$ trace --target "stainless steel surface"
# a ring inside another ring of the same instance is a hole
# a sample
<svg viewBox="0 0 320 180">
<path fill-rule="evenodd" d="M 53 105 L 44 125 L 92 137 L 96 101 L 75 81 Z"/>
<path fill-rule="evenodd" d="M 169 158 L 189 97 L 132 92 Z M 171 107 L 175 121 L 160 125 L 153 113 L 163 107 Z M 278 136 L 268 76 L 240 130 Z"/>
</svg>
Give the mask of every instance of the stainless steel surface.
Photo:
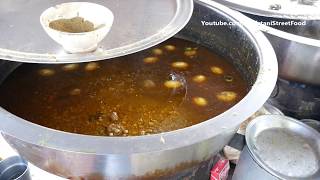
<svg viewBox="0 0 320 180">
<path fill-rule="evenodd" d="M 316 120 L 310 119 L 301 119 L 303 120 L 299 120 L 302 122 L 313 128 L 319 132 L 320 132 L 320 122 Z"/>
<path fill-rule="evenodd" d="M 258 165 L 254 160 L 250 154 L 247 146 L 246 145 L 241 153 L 241 154 L 235 170 L 233 176 L 232 175 L 232 180 L 258 180 L 256 179 L 263 180 L 279 180 L 279 179 L 269 173 Z"/>
<path fill-rule="evenodd" d="M 294 117 L 298 119 L 310 118 L 313 119 L 320 119 L 320 90 L 319 86 L 308 85 L 306 84 L 294 82 L 286 80 L 279 78 L 275 89 L 272 96 L 269 98 L 268 102 L 279 109 L 285 114 L 291 117 Z"/>
<path fill-rule="evenodd" d="M 280 179 L 286 179 L 290 180 L 301 179 L 320 179 L 320 133 L 310 127 L 299 121 L 289 117 L 277 115 L 265 115 L 258 117 L 249 124 L 246 131 L 246 140 L 249 152 L 249 153 L 257 164 L 267 172 Z M 255 171 L 253 168 L 251 172 Z"/>
<path fill-rule="evenodd" d="M 251 20 L 241 14 L 210 0 L 196 0 L 194 13 L 188 25 L 180 32 L 177 36 L 196 42 L 213 50 L 224 56 L 240 70 L 251 86 L 250 92 L 237 104 L 222 114 L 199 124 L 186 128 L 164 133 L 146 136 L 134 137 L 97 137 L 67 133 L 46 128 L 26 121 L 0 108 L 0 117 L 1 121 L 0 128 L 6 141 L 30 162 L 43 169 L 63 177 L 102 177 L 110 179 L 125 178 L 141 178 L 150 175 L 157 175 L 162 174 L 164 179 L 166 175 L 187 169 L 211 158 L 225 146 L 232 137 L 241 123 L 259 109 L 266 102 L 274 87 L 277 77 L 277 66 L 276 57 L 270 43 Z M 2 61 L 0 67 L 0 82 L 19 64 L 6 61 Z M 243 26 L 202 26 L 201 20 L 210 21 L 219 20 L 229 22 L 242 22 Z"/>
<path fill-rule="evenodd" d="M 259 27 L 265 34 L 271 43 L 276 53 L 279 65 L 279 79 L 275 90 L 272 96 L 269 100 L 270 104 L 278 108 L 287 115 L 300 119 L 303 118 L 311 118 L 320 119 L 320 77 L 318 72 L 320 72 L 320 37 L 319 30 L 320 20 L 310 20 L 306 21 L 300 20 L 295 20 L 293 21 L 298 23 L 305 22 L 305 25 L 300 26 L 296 25 L 294 26 L 287 25 L 279 26 L 280 25 L 267 26 L 260 24 Z M 292 20 L 289 20 L 277 18 L 264 17 L 250 14 L 245 14 L 256 21 L 269 22 L 287 22 Z"/>
<path fill-rule="evenodd" d="M 31 179 L 28 167 L 28 162 L 25 161 L 25 160 L 18 156 L 13 156 L 1 161 L 0 162 L 0 179 L 3 180 L 31 180 Z"/>
<path fill-rule="evenodd" d="M 268 103 L 268 102 L 266 103 L 265 103 L 261 109 L 259 111 L 261 112 L 258 112 L 265 115 L 269 114 L 280 115 L 284 115 L 283 112 L 274 106 Z"/>
<path fill-rule="evenodd" d="M 40 169 L 29 162 L 28 161 L 28 166 L 30 173 L 31 179 L 34 180 L 66 180 L 66 179 L 49 173 L 45 171 Z M 5 159 L 14 156 L 19 156 L 17 152 L 13 149 L 9 145 L 0 134 L 0 158 Z"/>
<path fill-rule="evenodd" d="M 279 66 L 279 76 L 285 79 L 309 84 L 320 85 L 320 77 L 318 73 L 320 70 L 320 41 L 299 36 L 269 28 L 262 29 L 263 30 L 273 46 L 276 52 L 278 58 Z"/>
<path fill-rule="evenodd" d="M 319 9 L 320 4 L 318 0 L 280 0 L 282 1 L 274 0 L 261 0 L 257 2 L 256 0 L 213 0 L 234 9 L 239 11 L 248 13 L 261 16 L 270 17 L 282 18 L 289 19 L 303 19 L 307 20 L 316 19 L 320 19 L 320 13 Z"/>
<path fill-rule="evenodd" d="M 318 72 L 320 72 L 320 35 L 319 33 L 320 21 L 306 21 L 306 25 L 298 26 L 278 26 L 270 27 L 260 24 L 259 27 L 265 34 L 271 43 L 276 53 L 279 64 L 279 76 L 284 79 L 292 81 L 299 82 L 307 84 L 320 85 L 320 77 Z M 288 20 L 281 19 L 269 18 L 258 16 L 253 15 L 249 15 L 249 17 L 257 21 L 269 22 L 274 21 L 283 22 Z M 309 32 L 314 32 L 311 34 L 307 33 Z M 303 22 L 301 21 L 295 21 L 298 22 Z"/>
<path fill-rule="evenodd" d="M 53 0 L 49 1 L 37 0 L 1 0 L 0 3 L 0 59 L 5 59 L 14 61 L 40 63 L 56 63 L 79 62 L 101 60 L 133 53 L 153 46 L 173 36 L 185 26 L 189 20 L 192 14 L 193 4 L 193 0 L 141 0 L 137 1 L 125 0 L 117 1 L 89 0 L 91 2 L 106 6 L 114 13 L 115 19 L 111 31 L 104 40 L 100 43 L 99 47 L 95 52 L 79 55 L 66 53 L 61 46 L 52 40 L 41 27 L 40 22 L 40 16 L 43 11 L 50 7 L 66 2 L 65 0 Z"/>
</svg>

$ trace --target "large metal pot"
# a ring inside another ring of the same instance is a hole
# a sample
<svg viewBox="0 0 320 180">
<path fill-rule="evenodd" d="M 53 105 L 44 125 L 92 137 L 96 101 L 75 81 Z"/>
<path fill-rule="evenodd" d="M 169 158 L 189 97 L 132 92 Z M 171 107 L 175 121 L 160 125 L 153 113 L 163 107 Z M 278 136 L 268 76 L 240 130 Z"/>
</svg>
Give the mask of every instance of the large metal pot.
<svg viewBox="0 0 320 180">
<path fill-rule="evenodd" d="M 26 121 L 0 108 L 0 128 L 5 139 L 13 147 L 25 158 L 37 166 L 52 173 L 65 177 L 82 177 L 90 179 L 100 179 L 139 178 L 155 176 L 167 177 L 177 171 L 182 171 L 206 161 L 212 157 L 228 143 L 242 121 L 249 117 L 263 105 L 273 90 L 277 77 L 277 61 L 272 47 L 266 38 L 248 18 L 223 6 L 208 0 L 197 0 L 192 18 L 188 25 L 177 36 L 191 40 L 201 44 L 219 53 L 229 59 L 240 70 L 251 86 L 250 92 L 236 105 L 222 114 L 204 122 L 190 127 L 170 132 L 148 136 L 134 137 L 102 137 L 90 136 L 67 133 L 46 128 Z M 11 62 L 1 61 L 0 70 L 0 81 L 10 74 L 13 69 L 19 65 Z M 229 22 L 240 22 L 244 25 L 208 26 L 203 26 L 201 21 L 220 21 Z"/>
<path fill-rule="evenodd" d="M 284 79 L 291 81 L 303 83 L 313 85 L 320 85 L 320 76 L 317 74 L 320 70 L 320 34 L 318 33 L 320 25 L 320 20 L 296 20 L 284 19 L 265 17 L 255 15 L 247 14 L 247 15 L 258 22 L 265 22 L 263 23 L 272 22 L 291 22 L 295 24 L 291 25 L 281 25 L 268 26 L 260 24 L 259 27 L 265 34 L 273 46 L 277 56 L 279 64 L 279 76 Z M 305 32 L 313 32 L 311 34 Z"/>
<path fill-rule="evenodd" d="M 311 118 L 320 119 L 320 77 L 318 72 L 320 71 L 320 35 L 318 31 L 320 20 L 294 20 L 279 18 L 266 17 L 249 14 L 246 15 L 258 22 L 271 23 L 282 23 L 290 22 L 295 24 L 289 25 L 273 25 L 267 26 L 260 23 L 259 27 L 266 35 L 275 50 L 279 64 L 279 79 L 273 97 L 269 99 L 270 103 L 280 109 L 286 114 L 299 119 L 302 118 Z"/>
<path fill-rule="evenodd" d="M 311 118 L 320 119 L 320 77 L 318 73 L 320 70 L 320 36 L 319 32 L 320 22 L 320 16 L 319 11 L 316 5 L 317 1 L 310 0 L 288 1 L 280 1 L 275 4 L 271 1 L 262 1 L 258 4 L 253 1 L 214 0 L 219 2 L 243 13 L 259 23 L 259 28 L 267 37 L 271 43 L 276 53 L 279 65 L 279 79 L 275 93 L 269 102 L 288 115 L 297 118 Z"/>
</svg>

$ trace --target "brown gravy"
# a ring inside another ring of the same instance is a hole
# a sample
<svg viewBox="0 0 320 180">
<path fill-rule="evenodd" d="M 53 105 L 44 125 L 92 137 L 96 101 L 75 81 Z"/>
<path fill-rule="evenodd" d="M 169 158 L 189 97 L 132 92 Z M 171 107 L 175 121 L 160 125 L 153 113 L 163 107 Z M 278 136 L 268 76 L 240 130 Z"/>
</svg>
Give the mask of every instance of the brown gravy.
<svg viewBox="0 0 320 180">
<path fill-rule="evenodd" d="M 205 121 L 222 113 L 242 99 L 248 91 L 248 85 L 234 67 L 224 59 L 205 48 L 188 41 L 173 38 L 153 48 L 131 55 L 104 61 L 89 63 L 62 65 L 50 65 L 24 64 L 16 69 L 5 81 L 0 87 L 0 105 L 9 111 L 31 122 L 47 127 L 68 132 L 91 135 L 106 136 L 128 136 L 145 135 L 169 131 L 187 127 Z"/>
</svg>

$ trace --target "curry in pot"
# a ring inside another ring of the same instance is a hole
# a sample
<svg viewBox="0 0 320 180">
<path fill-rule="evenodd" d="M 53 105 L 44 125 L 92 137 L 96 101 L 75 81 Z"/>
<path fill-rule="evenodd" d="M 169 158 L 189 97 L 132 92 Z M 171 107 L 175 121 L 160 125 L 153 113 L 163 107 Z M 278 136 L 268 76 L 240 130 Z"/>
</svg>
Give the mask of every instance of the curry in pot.
<svg viewBox="0 0 320 180">
<path fill-rule="evenodd" d="M 31 122 L 50 128 L 73 133 L 102 136 L 135 136 L 152 134 L 176 130 L 194 125 L 210 119 L 222 113 L 237 103 L 245 96 L 249 89 L 248 85 L 233 65 L 208 49 L 195 43 L 179 39 L 173 38 L 153 48 L 130 55 L 104 61 L 76 64 L 54 65 L 24 64 L 17 68 L 0 86 L 0 105 L 7 110 Z"/>
</svg>

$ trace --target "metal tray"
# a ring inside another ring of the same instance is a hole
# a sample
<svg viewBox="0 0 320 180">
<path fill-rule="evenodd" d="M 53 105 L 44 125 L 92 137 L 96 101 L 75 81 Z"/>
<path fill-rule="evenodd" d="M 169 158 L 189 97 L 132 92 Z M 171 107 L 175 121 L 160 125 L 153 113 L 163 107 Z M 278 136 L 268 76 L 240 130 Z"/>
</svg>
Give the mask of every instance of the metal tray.
<svg viewBox="0 0 320 180">
<path fill-rule="evenodd" d="M 242 12 L 262 16 L 289 19 L 316 20 L 320 19 L 320 1 L 316 0 L 259 0 L 213 0 L 215 1 Z"/>
<path fill-rule="evenodd" d="M 38 0 L 0 0 L 0 59 L 22 62 L 37 63 L 60 63 L 83 62 L 101 60 L 121 56 L 140 51 L 153 46 L 171 37 L 181 30 L 187 23 L 191 17 L 193 10 L 193 0 L 140 0 L 136 1 L 128 0 L 84 0 L 87 2 L 93 2 L 108 7 L 114 14 L 115 18 L 114 23 L 110 32 L 104 40 L 99 44 L 99 48 L 94 53 L 78 54 L 69 54 L 64 51 L 62 47 L 51 39 L 42 28 L 40 24 L 40 16 L 43 11 L 52 6 L 62 3 L 67 2 L 66 0 L 52 0 L 48 1 Z"/>
</svg>

